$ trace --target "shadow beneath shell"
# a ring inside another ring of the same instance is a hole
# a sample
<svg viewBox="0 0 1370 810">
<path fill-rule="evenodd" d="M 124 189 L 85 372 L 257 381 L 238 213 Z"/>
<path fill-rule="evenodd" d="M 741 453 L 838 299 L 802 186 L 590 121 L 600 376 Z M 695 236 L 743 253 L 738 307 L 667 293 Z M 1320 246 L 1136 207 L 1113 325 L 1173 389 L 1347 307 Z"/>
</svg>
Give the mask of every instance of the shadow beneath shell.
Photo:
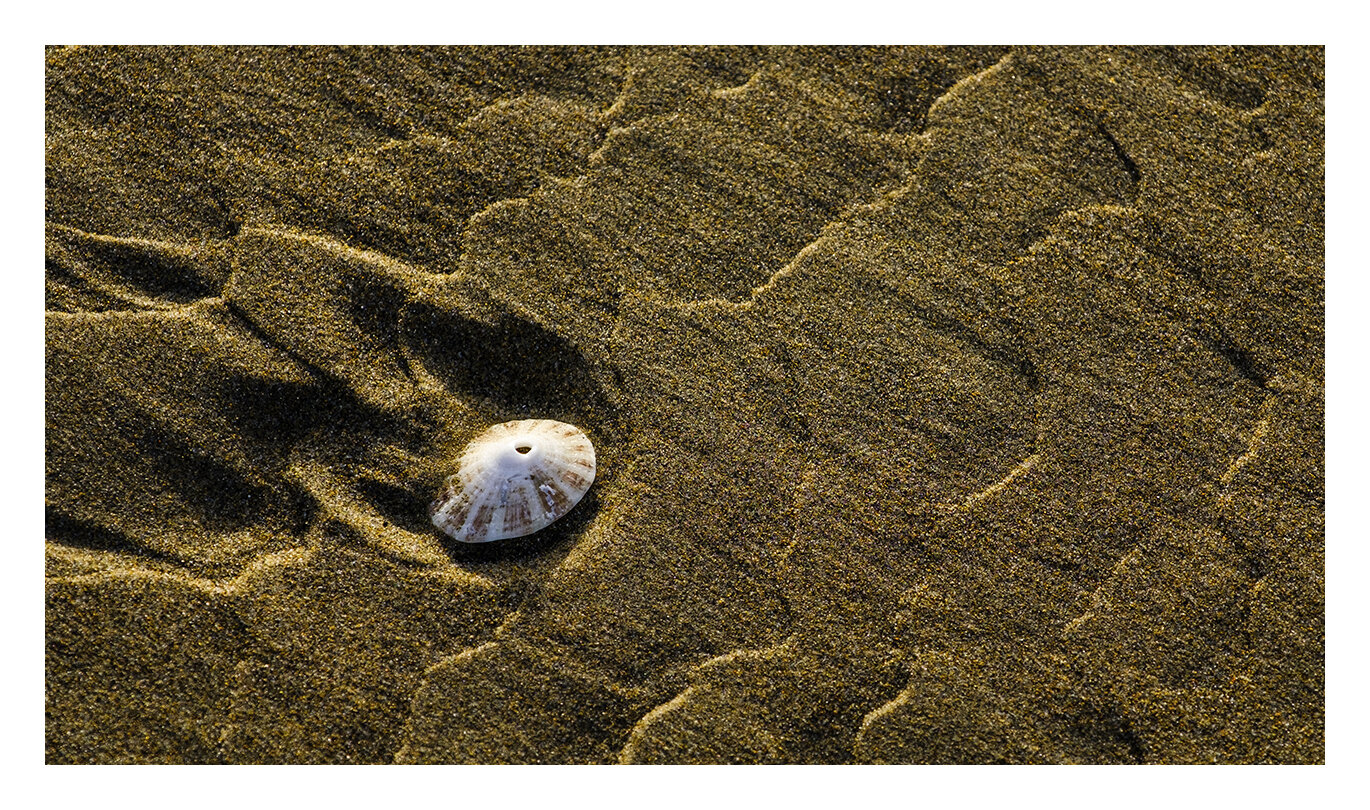
<svg viewBox="0 0 1370 810">
<path fill-rule="evenodd" d="M 430 525 L 426 528 L 439 538 L 450 560 L 463 568 L 504 582 L 537 578 L 555 569 L 570 551 L 598 512 L 598 492 L 609 482 L 615 445 L 623 433 L 619 412 L 585 356 L 571 341 L 497 306 L 441 297 L 435 300 L 421 299 L 406 305 L 401 330 L 409 361 L 437 380 L 451 395 L 492 423 L 525 418 L 553 419 L 577 425 L 590 435 L 601 462 L 597 482 L 566 516 L 533 535 L 472 544 L 456 541 Z M 444 473 L 454 472 L 459 453 L 453 453 Z M 419 483 L 437 492 L 441 482 L 425 479 Z"/>
</svg>

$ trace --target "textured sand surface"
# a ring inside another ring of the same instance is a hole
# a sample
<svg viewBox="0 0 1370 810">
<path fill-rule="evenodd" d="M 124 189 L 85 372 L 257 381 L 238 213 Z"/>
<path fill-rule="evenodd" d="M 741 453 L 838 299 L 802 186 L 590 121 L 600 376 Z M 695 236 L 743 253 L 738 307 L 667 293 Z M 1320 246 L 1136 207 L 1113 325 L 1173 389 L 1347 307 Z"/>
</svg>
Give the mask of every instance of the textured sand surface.
<svg viewBox="0 0 1370 810">
<path fill-rule="evenodd" d="M 105 49 L 47 50 L 47 762 L 1038 763 L 1322 762 L 1324 755 L 1323 654 L 1323 51 L 1319 48 L 787 48 Z M 425 509 L 467 441 L 493 422 L 553 418 L 582 426 L 599 451 L 598 481 L 571 515 L 534 537 L 464 548 L 430 527 Z"/>
</svg>

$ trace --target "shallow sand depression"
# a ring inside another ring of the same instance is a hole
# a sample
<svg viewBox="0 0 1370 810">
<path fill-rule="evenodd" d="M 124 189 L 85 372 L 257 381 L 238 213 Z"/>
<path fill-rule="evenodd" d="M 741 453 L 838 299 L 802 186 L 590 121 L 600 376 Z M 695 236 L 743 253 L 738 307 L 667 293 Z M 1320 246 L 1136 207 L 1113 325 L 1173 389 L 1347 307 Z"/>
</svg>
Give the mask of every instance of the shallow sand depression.
<svg viewBox="0 0 1370 810">
<path fill-rule="evenodd" d="M 1323 762 L 1324 345 L 1323 58 L 1322 48 L 77 48 L 46 51 L 46 323 L 47 751 L 48 763 L 1154 763 Z M 467 546 L 435 530 L 426 511 L 468 443 L 493 424 L 526 418 L 571 422 L 594 440 L 595 482 L 571 513 L 532 536 Z"/>
</svg>

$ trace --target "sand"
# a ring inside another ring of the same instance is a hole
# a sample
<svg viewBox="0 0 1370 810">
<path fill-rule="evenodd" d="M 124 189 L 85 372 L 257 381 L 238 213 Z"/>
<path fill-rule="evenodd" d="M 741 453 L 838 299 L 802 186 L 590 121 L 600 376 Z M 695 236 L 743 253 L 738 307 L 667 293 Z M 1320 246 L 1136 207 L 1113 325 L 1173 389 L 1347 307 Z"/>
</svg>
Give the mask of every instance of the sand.
<svg viewBox="0 0 1370 810">
<path fill-rule="evenodd" d="M 46 317 L 47 761 L 51 763 L 1316 763 L 1324 761 L 1324 64 L 1322 48 L 79 48 L 46 51 Z M 540 535 L 478 546 L 457 545 L 429 526 L 425 509 L 467 441 L 493 422 L 544 417 L 578 424 L 595 440 L 600 474 L 585 502 Z"/>
</svg>

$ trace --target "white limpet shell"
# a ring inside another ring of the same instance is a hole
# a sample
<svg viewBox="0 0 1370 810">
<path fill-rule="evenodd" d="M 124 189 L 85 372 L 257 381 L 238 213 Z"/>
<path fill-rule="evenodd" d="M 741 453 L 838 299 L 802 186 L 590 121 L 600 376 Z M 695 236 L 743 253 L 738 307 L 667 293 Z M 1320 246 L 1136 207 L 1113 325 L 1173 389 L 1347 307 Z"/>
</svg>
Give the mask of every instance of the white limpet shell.
<svg viewBox="0 0 1370 810">
<path fill-rule="evenodd" d="M 541 530 L 569 512 L 580 501 L 595 479 L 596 459 L 592 443 L 583 431 L 571 424 L 552 420 L 539 419 L 511 421 L 494 425 L 470 442 L 460 460 L 458 472 L 447 479 L 443 490 L 428 509 L 434 526 L 455 540 L 470 544 L 524 536 Z"/>
</svg>

